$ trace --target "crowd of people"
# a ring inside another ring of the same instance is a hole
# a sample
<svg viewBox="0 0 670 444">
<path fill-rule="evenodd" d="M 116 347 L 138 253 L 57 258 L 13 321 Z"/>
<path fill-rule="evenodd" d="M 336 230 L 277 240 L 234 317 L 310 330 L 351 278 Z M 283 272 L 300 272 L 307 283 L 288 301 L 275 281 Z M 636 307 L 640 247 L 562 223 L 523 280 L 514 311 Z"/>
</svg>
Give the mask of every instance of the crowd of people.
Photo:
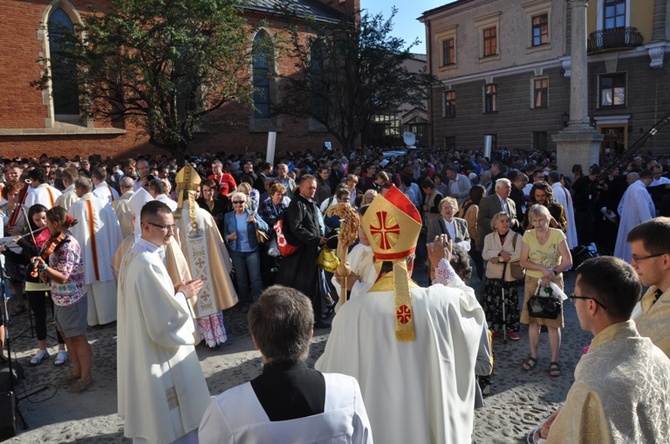
<svg viewBox="0 0 670 444">
<path fill-rule="evenodd" d="M 476 405 L 481 405 L 479 379 L 492 371 L 491 348 L 496 338 L 519 341 L 522 324 L 528 325 L 529 352 L 519 368 L 534 372 L 543 329 L 547 329 L 551 358 L 546 369 L 551 378 L 561 376 L 560 348 L 563 311 L 550 319 L 529 313 L 529 301 L 543 293 L 564 292 L 564 272 L 576 269 L 575 303 L 581 326 L 595 335 L 592 347 L 606 342 L 624 348 L 642 336 L 650 339 L 630 353 L 651 358 L 656 368 L 670 368 L 668 338 L 661 326 L 669 319 L 670 270 L 670 183 L 667 158 L 637 157 L 626 165 L 590 166 L 586 175 L 577 164 L 570 175 L 557 171 L 553 153 L 498 152 L 492 161 L 472 152 L 411 151 L 397 158 L 368 147 L 354 152 L 280 153 L 272 164 L 259 155 L 208 154 L 180 163 L 166 156 L 115 160 L 92 156 L 86 159 L 49 158 L 4 160 L 0 209 L 6 241 L 1 248 L 12 317 L 24 314 L 26 298 L 36 321 L 37 349 L 29 364 L 38 365 L 48 358 L 46 312 L 53 306 L 59 348 L 54 364 L 72 363 L 58 383 L 77 394 L 94 383 L 86 327 L 115 325 L 118 333 L 118 402 L 127 436 L 141 442 L 204 442 L 232 442 L 234 436 L 281 436 L 309 440 L 289 422 L 302 419 L 316 441 L 342 434 L 361 442 L 470 442 Z M 266 363 L 262 376 L 211 402 L 194 346 L 216 347 L 227 341 L 224 311 L 239 304 L 248 315 L 252 336 Z M 587 434 L 577 418 L 579 410 L 593 407 L 578 387 L 597 392 L 605 405 L 616 390 L 599 385 L 597 359 L 586 354 L 565 407 L 536 431 L 557 443 Z M 598 418 L 602 433 L 625 438 L 667 438 L 667 427 L 619 426 L 620 415 L 605 410 Z M 658 380 L 654 406 L 622 406 L 669 422 L 670 384 Z M 303 364 L 313 329 L 332 327 L 332 332 L 314 371 Z M 628 379 L 615 381 L 631 403 L 642 403 Z M 430 286 L 419 288 L 411 278 L 415 271 L 426 271 Z M 345 258 L 341 267 L 327 265 L 332 249 Z M 473 268 L 483 283 L 475 289 L 468 284 Z M 651 288 L 634 311 L 641 283 Z M 639 376 L 648 373 L 627 361 L 620 364 Z M 612 274 L 607 286 L 597 282 L 598 273 Z M 584 259 L 597 253 L 619 257 Z M 247 409 L 234 413 L 230 407 L 248 404 Z M 338 408 L 349 412 L 344 416 L 331 413 Z M 626 295 L 613 299 L 616 288 Z"/>
</svg>

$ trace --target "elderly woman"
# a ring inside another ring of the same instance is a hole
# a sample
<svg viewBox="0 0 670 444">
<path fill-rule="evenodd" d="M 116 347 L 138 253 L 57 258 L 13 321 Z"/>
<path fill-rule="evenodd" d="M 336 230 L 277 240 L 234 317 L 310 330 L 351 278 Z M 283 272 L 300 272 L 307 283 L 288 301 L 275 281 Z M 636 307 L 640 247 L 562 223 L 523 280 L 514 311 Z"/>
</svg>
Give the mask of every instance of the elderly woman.
<svg viewBox="0 0 670 444">
<path fill-rule="evenodd" d="M 471 249 L 471 241 L 467 220 L 454 216 L 458 211 L 458 201 L 452 197 L 445 197 L 439 202 L 438 207 L 441 217 L 428 221 L 427 226 L 427 239 L 432 239 L 441 234 L 446 234 L 451 241 L 467 252 Z"/>
<path fill-rule="evenodd" d="M 260 259 L 259 246 L 256 236 L 256 228 L 267 233 L 269 229 L 267 223 L 259 216 L 247 208 L 248 199 L 246 194 L 235 191 L 230 197 L 234 210 L 225 214 L 224 221 L 224 230 L 223 237 L 231 257 L 240 301 L 247 303 L 252 303 L 258 299 L 263 288 Z"/>
<path fill-rule="evenodd" d="M 565 233 L 567 230 L 567 223 L 564 209 L 562 205 L 554 202 L 553 188 L 546 181 L 538 181 L 533 184 L 529 194 L 529 207 L 535 204 L 543 205 L 548 209 L 551 216 L 549 223 L 551 228 L 557 228 Z M 530 222 L 527 214 L 523 222 L 523 229 L 528 229 Z"/>
<path fill-rule="evenodd" d="M 517 290 L 517 281 L 511 276 L 511 263 L 519 260 L 521 252 L 522 240 L 520 235 L 511 231 L 510 217 L 504 211 L 494 214 L 491 223 L 492 232 L 485 237 L 482 252 L 483 259 L 487 261 L 486 272 L 487 279 L 485 284 L 483 306 L 487 320 L 494 336 L 499 336 L 504 328 L 509 339 L 515 341 L 519 340 L 519 312 Z"/>
<path fill-rule="evenodd" d="M 528 299 L 535 294 L 539 280 L 542 286 L 547 287 L 552 281 L 562 290 L 564 286 L 562 272 L 571 267 L 572 259 L 564 233 L 560 230 L 549 227 L 551 215 L 545 206 L 537 204 L 530 207 L 528 217 L 534 229 L 529 230 L 524 233 L 520 259 L 520 265 L 527 270 L 525 279 L 524 294 L 524 299 L 521 316 L 521 323 L 528 324 L 530 352 L 529 356 L 523 364 L 523 369 L 528 371 L 534 368 L 537 363 L 537 348 L 539 343 L 541 326 L 545 325 L 548 329 L 551 352 L 551 360 L 549 370 L 551 376 L 560 376 L 561 372 L 558 360 L 558 353 L 560 346 L 563 323 L 563 313 L 556 319 L 549 319 L 530 317 L 527 308 Z"/>
</svg>

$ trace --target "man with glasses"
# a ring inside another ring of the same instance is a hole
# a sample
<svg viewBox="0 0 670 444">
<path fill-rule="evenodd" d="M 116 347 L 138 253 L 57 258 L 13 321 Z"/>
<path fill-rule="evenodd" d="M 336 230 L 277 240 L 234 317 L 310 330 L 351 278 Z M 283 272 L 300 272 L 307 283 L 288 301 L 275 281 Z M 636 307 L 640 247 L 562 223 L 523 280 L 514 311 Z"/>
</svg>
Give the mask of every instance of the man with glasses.
<svg viewBox="0 0 670 444">
<path fill-rule="evenodd" d="M 195 298 L 203 287 L 203 281 L 199 279 L 173 284 L 161 257 L 174 232 L 174 219 L 170 208 L 162 202 L 152 201 L 144 205 L 140 213 L 141 237 L 124 257 L 119 274 L 119 307 L 117 353 L 118 412 L 125 420 L 124 435 L 140 442 L 196 442 L 198 425 L 210 400 L 209 391 L 194 347 L 197 333 L 188 300 Z"/>
<path fill-rule="evenodd" d="M 575 370 L 575 381 L 568 393 L 564 406 L 550 417 L 538 432 L 549 443 L 603 442 L 622 442 L 651 443 L 670 442 L 670 381 L 667 376 L 670 372 L 670 359 L 648 338 L 641 336 L 630 316 L 641 292 L 640 280 L 631 266 L 618 258 L 606 256 L 589 259 L 578 267 L 574 293 L 570 297 L 574 303 L 581 327 L 594 335 L 588 351 L 580 360 Z"/>
<path fill-rule="evenodd" d="M 670 218 L 664 217 L 658 217 L 637 226 L 630 231 L 627 238 L 632 254 L 631 264 L 637 273 L 643 285 L 649 287 L 637 306 L 632 316 L 641 335 L 649 337 L 655 345 L 662 349 L 669 358 L 670 356 L 670 335 L 667 328 L 670 324 Z"/>
</svg>

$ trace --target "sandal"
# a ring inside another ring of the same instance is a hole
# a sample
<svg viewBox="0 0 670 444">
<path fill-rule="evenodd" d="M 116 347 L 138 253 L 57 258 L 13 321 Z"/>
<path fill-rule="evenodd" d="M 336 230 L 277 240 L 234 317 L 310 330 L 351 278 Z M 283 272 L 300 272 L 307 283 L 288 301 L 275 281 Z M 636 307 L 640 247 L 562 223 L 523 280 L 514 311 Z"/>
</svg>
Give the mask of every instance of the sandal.
<svg viewBox="0 0 670 444">
<path fill-rule="evenodd" d="M 69 387 L 72 383 L 78 380 L 80 380 L 80 376 L 75 375 L 70 372 L 68 372 L 68 373 L 60 377 L 56 380 L 56 385 L 63 388 Z"/>
<path fill-rule="evenodd" d="M 559 377 L 561 374 L 560 366 L 559 366 L 558 362 L 553 361 L 550 363 L 549 372 L 550 376 L 555 377 Z"/>
<path fill-rule="evenodd" d="M 80 379 L 68 389 L 68 392 L 73 393 L 82 393 L 92 384 L 93 380 L 92 378 L 90 379 L 85 381 L 85 380 Z"/>
<path fill-rule="evenodd" d="M 526 361 L 523 362 L 522 366 L 523 370 L 528 371 L 532 370 L 536 365 L 537 363 L 537 358 L 532 358 L 534 357 L 529 356 Z"/>
</svg>

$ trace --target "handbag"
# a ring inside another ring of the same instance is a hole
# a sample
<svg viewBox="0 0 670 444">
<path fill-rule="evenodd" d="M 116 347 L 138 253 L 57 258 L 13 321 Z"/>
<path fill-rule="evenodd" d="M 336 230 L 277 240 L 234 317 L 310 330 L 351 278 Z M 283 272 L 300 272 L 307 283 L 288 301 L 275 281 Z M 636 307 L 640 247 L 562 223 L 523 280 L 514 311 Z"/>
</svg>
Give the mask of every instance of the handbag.
<svg viewBox="0 0 670 444">
<path fill-rule="evenodd" d="M 525 271 L 520 265 L 520 261 L 515 261 L 510 263 L 510 271 L 511 277 L 515 280 L 520 280 L 524 279 L 525 275 Z M 515 249 L 516 241 L 519 233 L 515 233 L 513 240 L 513 246 Z"/>
<path fill-rule="evenodd" d="M 528 312 L 530 317 L 550 319 L 557 319 L 561 312 L 562 308 L 562 301 L 559 296 L 555 295 L 551 287 L 544 287 L 539 284 L 536 293 L 528 300 L 527 305 Z M 545 295 L 541 294 L 541 289 L 546 293 Z"/>
</svg>

